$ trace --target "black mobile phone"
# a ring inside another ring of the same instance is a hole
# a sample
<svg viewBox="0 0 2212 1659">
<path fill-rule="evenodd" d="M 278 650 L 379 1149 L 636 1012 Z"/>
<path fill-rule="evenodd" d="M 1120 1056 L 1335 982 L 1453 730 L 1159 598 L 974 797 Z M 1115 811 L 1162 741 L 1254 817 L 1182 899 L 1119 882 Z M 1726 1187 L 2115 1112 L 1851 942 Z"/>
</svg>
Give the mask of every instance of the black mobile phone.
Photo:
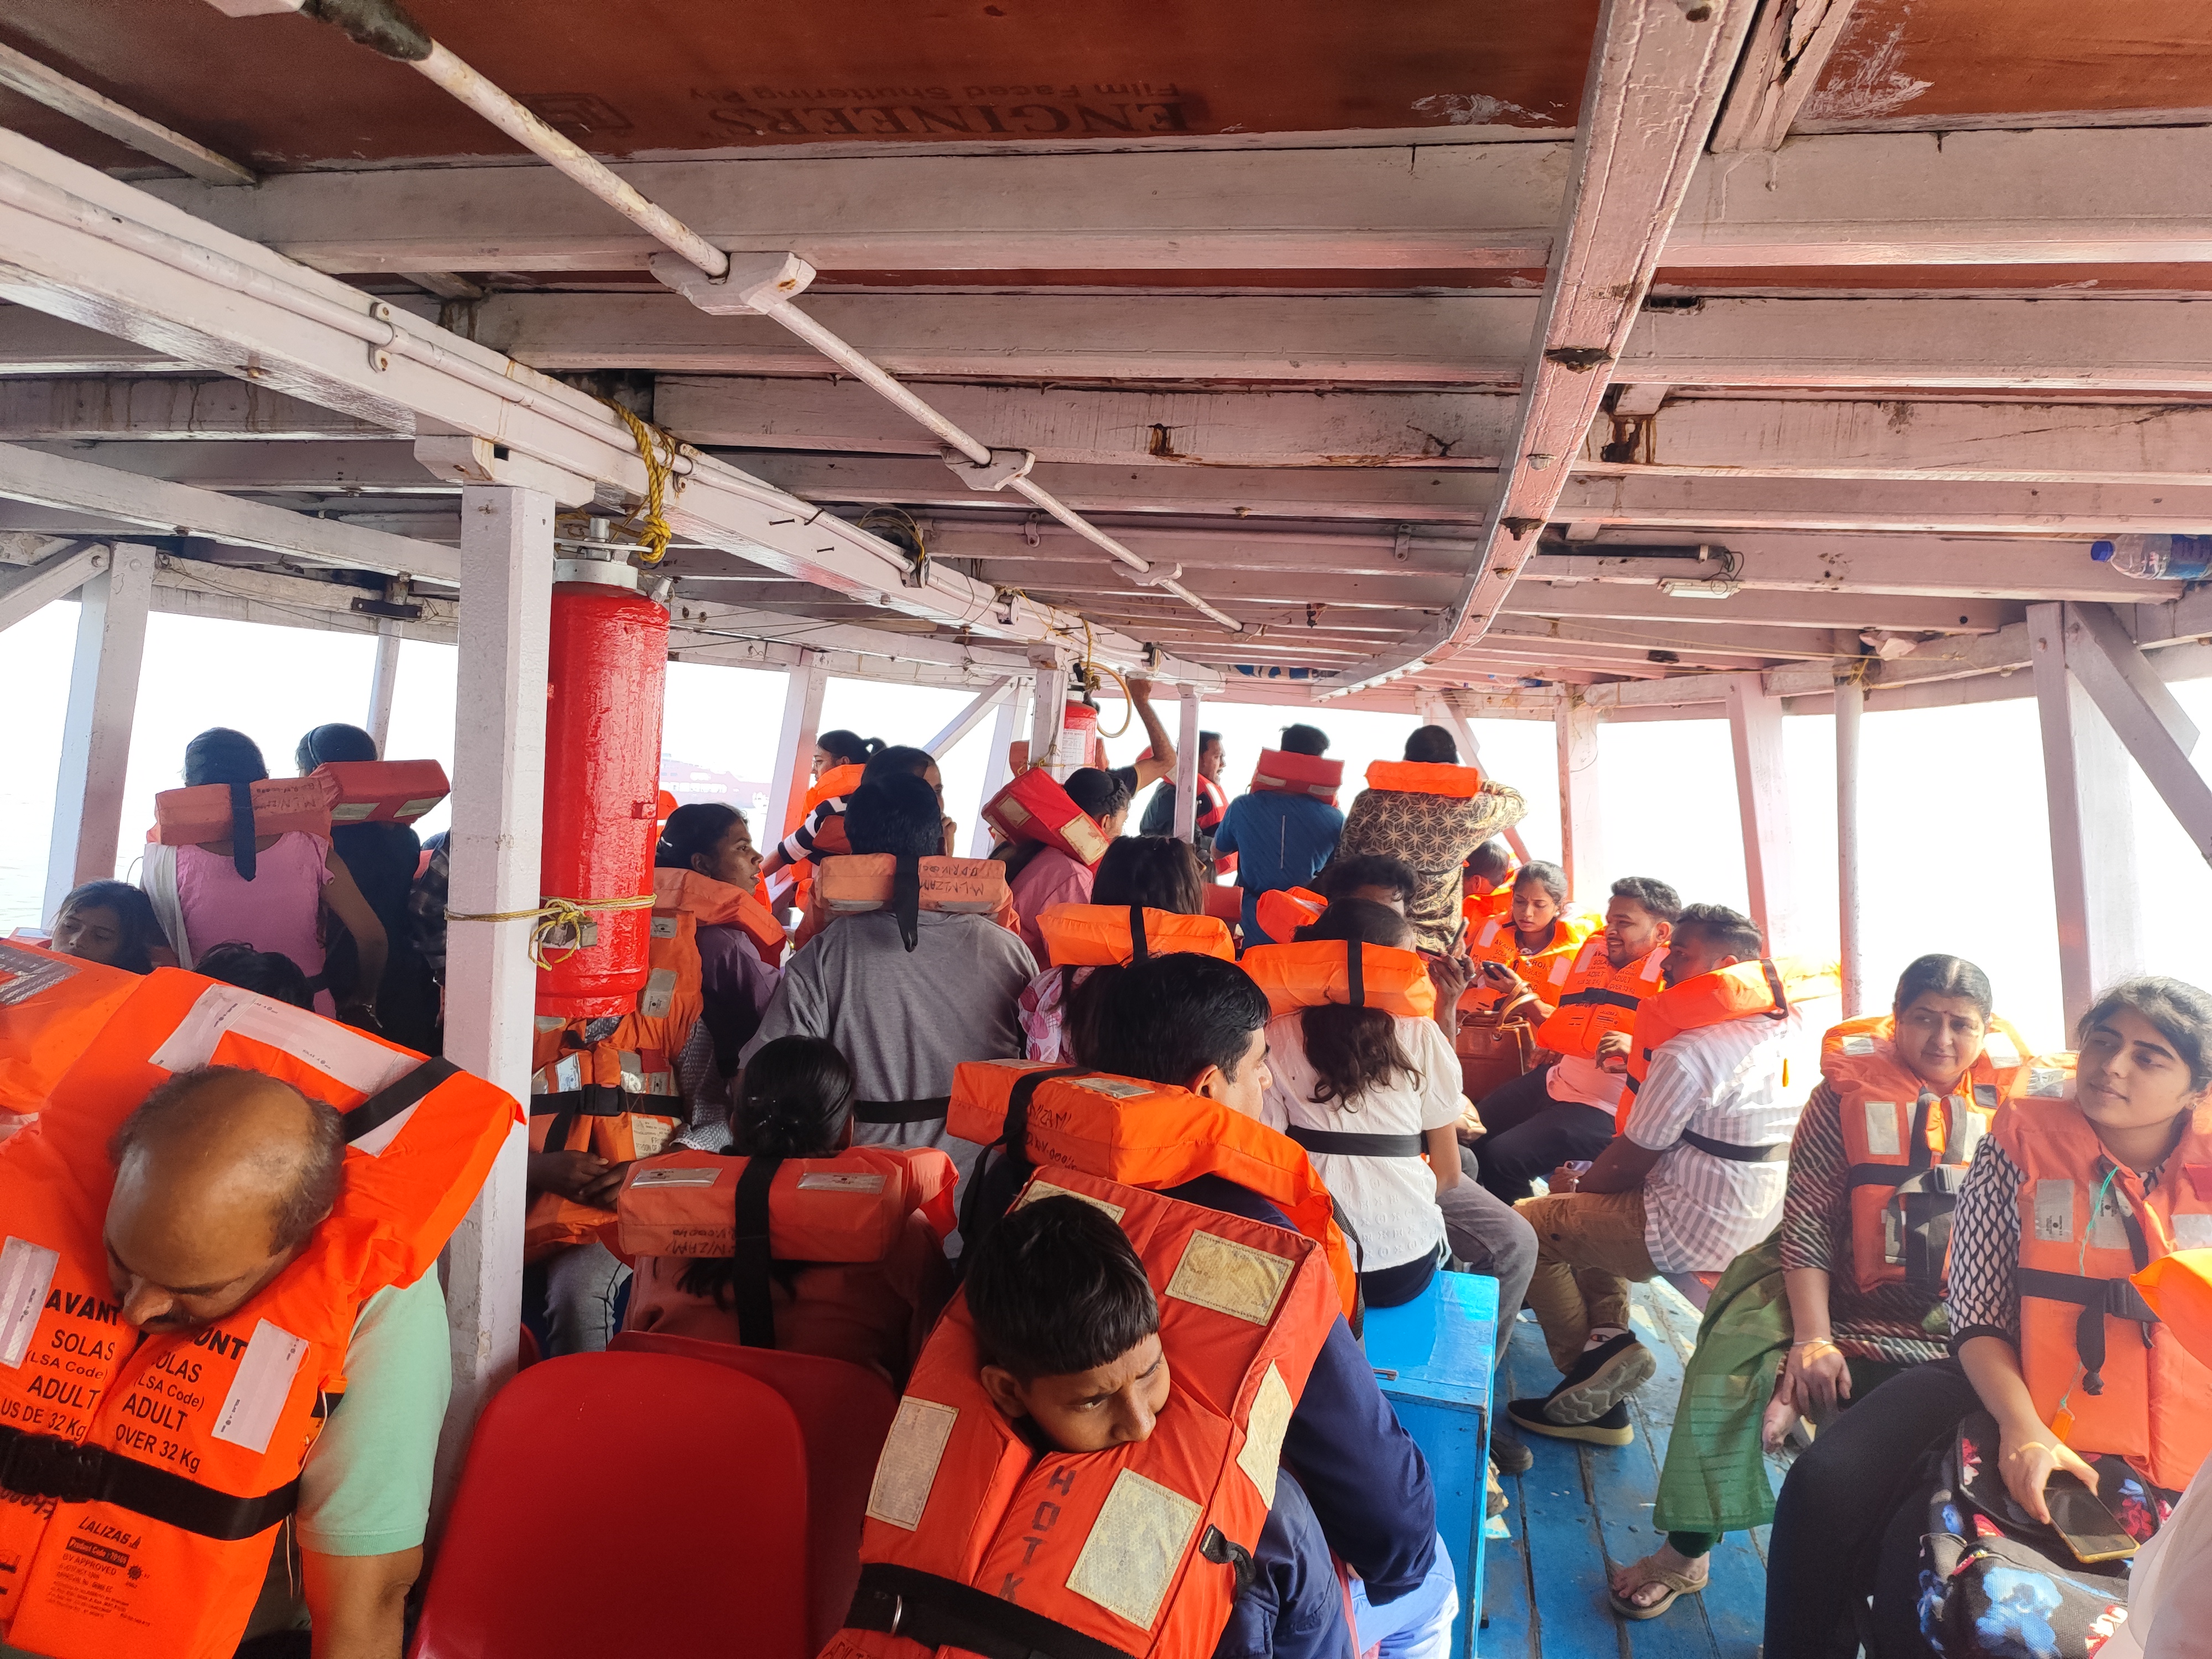
<svg viewBox="0 0 2212 1659">
<path fill-rule="evenodd" d="M 2078 1560 L 2086 1565 L 2132 1557 L 2138 1547 L 2094 1491 L 2068 1473 L 2053 1472 L 2045 1485 L 2045 1498 L 2055 1528 Z"/>
</svg>

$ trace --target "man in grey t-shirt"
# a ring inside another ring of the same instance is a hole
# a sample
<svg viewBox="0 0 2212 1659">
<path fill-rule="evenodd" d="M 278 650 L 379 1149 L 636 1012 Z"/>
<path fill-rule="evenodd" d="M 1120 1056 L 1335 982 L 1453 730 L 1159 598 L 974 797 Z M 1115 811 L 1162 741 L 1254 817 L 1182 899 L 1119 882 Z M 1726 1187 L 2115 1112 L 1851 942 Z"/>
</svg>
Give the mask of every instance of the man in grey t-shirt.
<svg viewBox="0 0 2212 1659">
<path fill-rule="evenodd" d="M 809 1036 L 830 1039 L 844 1054 L 855 1073 L 854 1143 L 942 1148 L 968 1181 L 979 1148 L 947 1135 L 945 1120 L 956 1066 L 961 1061 L 1020 1057 L 1024 1051 L 1017 1001 L 1038 969 L 1021 939 L 986 915 L 923 911 L 913 919 L 914 945 L 907 945 L 901 917 L 890 908 L 839 917 L 792 958 L 742 1059 L 777 1036 Z M 847 827 L 854 852 L 935 856 L 942 850 L 941 811 L 933 790 L 918 776 L 882 779 L 855 792 L 847 808 Z"/>
</svg>

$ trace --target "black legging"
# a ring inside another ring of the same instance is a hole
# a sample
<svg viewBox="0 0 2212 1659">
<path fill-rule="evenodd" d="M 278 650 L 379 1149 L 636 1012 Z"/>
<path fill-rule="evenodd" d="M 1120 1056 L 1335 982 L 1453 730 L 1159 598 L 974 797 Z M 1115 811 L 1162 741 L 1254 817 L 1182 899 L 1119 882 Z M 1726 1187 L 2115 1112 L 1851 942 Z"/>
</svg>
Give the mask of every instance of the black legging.
<svg viewBox="0 0 2212 1659">
<path fill-rule="evenodd" d="M 1859 1646 L 1857 1612 L 1872 1589 L 1882 1540 L 1898 1511 L 1924 1484 L 1924 1460 L 1980 1403 L 1958 1361 L 1945 1359 L 1907 1370 L 1884 1383 L 1826 1427 L 1793 1466 L 1778 1498 L 1769 1546 L 1765 1644 L 1765 1659 L 1850 1659 Z"/>
</svg>

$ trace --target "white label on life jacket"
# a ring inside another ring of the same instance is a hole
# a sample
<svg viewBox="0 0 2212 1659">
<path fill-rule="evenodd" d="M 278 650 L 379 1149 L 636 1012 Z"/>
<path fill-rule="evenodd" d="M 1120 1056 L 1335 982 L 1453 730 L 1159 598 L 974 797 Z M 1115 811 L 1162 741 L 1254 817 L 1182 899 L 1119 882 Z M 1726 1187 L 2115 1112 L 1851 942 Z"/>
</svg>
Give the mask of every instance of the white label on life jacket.
<svg viewBox="0 0 2212 1659">
<path fill-rule="evenodd" d="M 1102 1077 L 1066 1079 L 1071 1085 L 1104 1094 L 1117 1099 L 1151 1093 L 1156 1085 L 1128 1079 Z"/>
<path fill-rule="evenodd" d="M 60 1259 L 58 1252 L 24 1238 L 9 1237 L 0 1248 L 0 1365 L 20 1368 L 42 1312 Z"/>
<path fill-rule="evenodd" d="M 1850 1034 L 1841 1040 L 1841 1052 L 1849 1056 L 1863 1056 L 1873 1054 L 1876 1045 L 1874 1037 L 1865 1034 Z"/>
<path fill-rule="evenodd" d="M 1205 1512 L 1200 1503 L 1125 1468 L 1119 1473 L 1066 1583 L 1069 1589 L 1149 1632 Z"/>
<path fill-rule="evenodd" d="M 657 1170 L 641 1170 L 630 1180 L 632 1188 L 712 1187 L 721 1179 L 726 1170 L 720 1168 L 678 1167 Z"/>
<path fill-rule="evenodd" d="M 263 1320 L 256 1327 L 211 1432 L 213 1437 L 241 1446 L 257 1454 L 265 1453 L 290 1391 L 294 1378 L 311 1345 L 307 1340 Z"/>
<path fill-rule="evenodd" d="M 2027 1080 L 2023 1092 L 2029 1097 L 2042 1098 L 2063 1098 L 2066 1096 L 2069 1075 L 2063 1068 L 2052 1066 L 2030 1066 L 2027 1071 Z"/>
<path fill-rule="evenodd" d="M 660 1154 L 672 1137 L 675 1127 L 672 1120 L 638 1114 L 629 1119 L 635 1158 L 647 1158 Z"/>
<path fill-rule="evenodd" d="M 654 915 L 650 924 L 650 937 L 655 939 L 672 939 L 677 938 L 680 930 L 678 918 L 673 915 Z"/>
<path fill-rule="evenodd" d="M 1076 1192 L 1060 1187 L 1040 1176 L 1032 1179 L 1018 1200 L 1016 1207 L 1020 1207 L 1045 1198 L 1056 1196 L 1074 1198 L 1109 1214 L 1119 1224 L 1126 1214 L 1126 1207 L 1116 1206 L 1089 1194 Z"/>
<path fill-rule="evenodd" d="M 907 1395 L 902 1400 L 879 1459 L 866 1512 L 867 1516 L 911 1532 L 917 1529 L 958 1413 L 956 1407 Z"/>
<path fill-rule="evenodd" d="M 421 1063 L 417 1056 L 371 1040 L 335 1022 L 228 985 L 210 985 L 151 1057 L 151 1064 L 174 1073 L 215 1061 L 226 1033 L 280 1049 L 363 1096 L 374 1095 Z"/>
<path fill-rule="evenodd" d="M 1869 1155 L 1875 1157 L 1894 1157 L 1901 1154 L 1901 1139 L 1899 1123 L 1899 1103 L 1892 1101 L 1867 1100 L 1864 1104 L 1866 1140 Z"/>
<path fill-rule="evenodd" d="M 2212 1213 L 2186 1212 L 2175 1214 L 2171 1219 L 2171 1227 L 2177 1249 L 2212 1249 Z"/>
<path fill-rule="evenodd" d="M 2130 1241 L 2116 1195 L 2108 1191 L 2092 1223 L 2088 1243 L 2093 1249 L 2123 1250 L 2130 1249 Z"/>
<path fill-rule="evenodd" d="M 2016 1067 L 2021 1062 L 2021 1057 L 2014 1045 L 2002 1031 L 1993 1029 L 1985 1036 L 1983 1053 L 1991 1066 L 2001 1070 Z"/>
<path fill-rule="evenodd" d="M 1165 1290 L 1167 1295 L 1261 1325 L 1267 1324 L 1294 1270 L 1293 1263 L 1284 1257 L 1198 1230 L 1193 1233 Z"/>
<path fill-rule="evenodd" d="M 2045 1180 L 2036 1182 L 2034 1204 L 2034 1237 L 2039 1242 L 2069 1242 L 2073 1238 L 2075 1183 L 2070 1180 Z"/>
<path fill-rule="evenodd" d="M 1267 1506 L 1273 1507 L 1279 1468 L 1280 1447 L 1296 1405 L 1274 1363 L 1271 1362 L 1255 1393 L 1246 1428 L 1247 1441 L 1236 1461 L 1260 1492 Z"/>
<path fill-rule="evenodd" d="M 802 1174 L 797 1183 L 798 1190 L 877 1194 L 884 1191 L 887 1178 L 882 1172 L 848 1172 L 823 1171 Z"/>
<path fill-rule="evenodd" d="M 375 811 L 377 803 L 374 801 L 335 804 L 330 810 L 330 817 L 334 823 L 349 823 L 364 821 Z"/>
<path fill-rule="evenodd" d="M 652 1018 L 665 1018 L 672 1012 L 678 983 L 678 974 L 673 969 L 661 968 L 651 970 L 646 986 L 639 995 L 638 1012 L 642 1017 Z"/>
</svg>

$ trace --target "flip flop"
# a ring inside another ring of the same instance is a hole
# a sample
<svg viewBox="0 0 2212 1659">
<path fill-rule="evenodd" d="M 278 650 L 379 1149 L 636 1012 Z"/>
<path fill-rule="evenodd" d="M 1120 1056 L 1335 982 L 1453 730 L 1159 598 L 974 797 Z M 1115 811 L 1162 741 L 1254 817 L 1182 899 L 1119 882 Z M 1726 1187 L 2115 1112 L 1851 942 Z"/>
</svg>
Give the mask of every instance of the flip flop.
<svg viewBox="0 0 2212 1659">
<path fill-rule="evenodd" d="M 1606 1597 L 1617 1617 L 1633 1621 L 1649 1620 L 1666 1613 L 1680 1595 L 1698 1594 L 1709 1584 L 1709 1576 L 1697 1578 L 1648 1565 L 1650 1557 L 1634 1565 L 1643 1573 L 1638 1589 L 1657 1583 L 1667 1589 L 1665 1596 L 1648 1606 L 1640 1606 L 1619 1595 L 1608 1586 Z"/>
</svg>

